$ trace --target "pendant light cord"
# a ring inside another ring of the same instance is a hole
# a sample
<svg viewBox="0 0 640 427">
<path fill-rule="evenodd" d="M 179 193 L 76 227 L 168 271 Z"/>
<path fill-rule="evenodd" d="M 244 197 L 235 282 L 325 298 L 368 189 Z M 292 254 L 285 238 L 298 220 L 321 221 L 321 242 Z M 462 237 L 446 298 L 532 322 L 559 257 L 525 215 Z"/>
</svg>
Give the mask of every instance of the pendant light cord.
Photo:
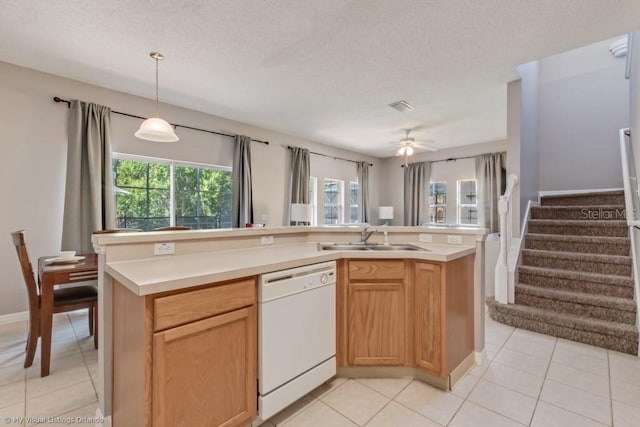
<svg viewBox="0 0 640 427">
<path fill-rule="evenodd" d="M 159 117 L 159 81 L 158 83 L 159 77 L 159 70 L 158 72 L 159 66 L 159 59 L 158 55 L 155 56 L 156 66 L 156 95 L 156 100 L 155 117 Z"/>
</svg>

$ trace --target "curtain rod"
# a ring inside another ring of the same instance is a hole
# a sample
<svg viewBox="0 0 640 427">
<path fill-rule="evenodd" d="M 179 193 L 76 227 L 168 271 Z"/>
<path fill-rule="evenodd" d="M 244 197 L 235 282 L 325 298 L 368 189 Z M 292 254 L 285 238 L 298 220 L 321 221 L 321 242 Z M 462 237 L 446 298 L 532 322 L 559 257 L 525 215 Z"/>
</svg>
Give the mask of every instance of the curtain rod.
<svg viewBox="0 0 640 427">
<path fill-rule="evenodd" d="M 441 162 L 445 162 L 456 161 L 456 160 L 474 158 L 482 154 L 477 154 L 479 155 L 469 156 L 457 157 L 453 157 L 445 159 L 430 161 L 427 160 L 426 162 L 433 163 Z M 500 153 L 502 152 L 498 152 L 494 153 L 481 153 L 484 154 L 495 154 Z M 403 169 L 405 166 L 403 163 L 401 166 Z"/>
<path fill-rule="evenodd" d="M 169 123 L 176 128 L 180 127 L 193 130 L 214 134 L 224 136 L 235 138 L 237 135 L 230 134 L 214 131 L 199 128 L 178 124 Z M 148 119 L 145 117 L 121 112 L 113 110 L 112 109 L 112 113 L 124 116 L 145 120 Z M 52 99 L 58 103 L 66 103 L 70 109 L 71 101 L 56 96 Z M 268 141 L 257 140 L 255 139 L 251 139 L 252 142 L 256 142 L 264 144 L 269 145 Z"/>
<path fill-rule="evenodd" d="M 311 154 L 327 157 L 332 158 L 335 160 L 342 160 L 344 161 L 356 163 L 360 163 L 361 162 L 357 161 L 340 157 L 334 156 L 329 155 L 321 153 L 310 151 L 308 152 Z M 286 146 L 287 150 L 288 149 L 298 148 L 296 147 L 290 146 Z M 366 163 L 370 166 L 375 166 L 371 163 Z"/>
</svg>

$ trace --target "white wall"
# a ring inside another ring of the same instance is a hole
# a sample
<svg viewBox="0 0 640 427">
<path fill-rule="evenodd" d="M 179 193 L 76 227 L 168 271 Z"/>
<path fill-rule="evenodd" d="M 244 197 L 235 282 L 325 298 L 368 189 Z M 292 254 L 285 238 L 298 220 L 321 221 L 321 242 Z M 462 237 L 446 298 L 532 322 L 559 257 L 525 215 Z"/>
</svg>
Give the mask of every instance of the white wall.
<svg viewBox="0 0 640 427">
<path fill-rule="evenodd" d="M 148 99 L 110 90 L 0 62 L 0 127 L 4 133 L 0 142 L 5 161 L 0 173 L 0 199 L 4 205 L 0 212 L 0 242 L 0 269 L 3 273 L 0 279 L 0 315 L 26 310 L 26 295 L 15 252 L 8 233 L 24 228 L 32 263 L 40 256 L 55 254 L 60 250 L 66 159 L 66 105 L 52 102 L 53 96 L 81 99 L 109 106 L 114 110 L 145 116 L 152 114 L 154 102 Z M 160 106 L 161 116 L 171 122 L 235 134 L 245 134 L 257 139 L 270 141 L 270 145 L 252 143 L 254 210 L 256 218 L 260 219 L 262 214 L 268 214 L 267 226 L 287 224 L 285 189 L 288 179 L 286 145 L 302 146 L 318 152 L 350 159 L 367 161 L 374 164 L 370 174 L 372 211 L 376 214 L 382 159 L 347 151 L 277 132 L 170 105 Z M 139 125 L 140 120 L 112 114 L 112 149 L 117 152 L 227 166 L 231 166 L 231 138 L 178 128 L 179 143 L 154 143 L 138 140 L 132 135 Z M 326 177 L 348 180 L 356 177 L 356 164 L 312 155 L 311 160 L 311 173 L 320 179 Z"/>
<path fill-rule="evenodd" d="M 607 48 L 618 37 L 543 59 L 539 63 L 539 129 L 538 133 L 539 155 L 539 191 L 610 188 L 622 188 L 622 180 L 618 142 L 618 129 L 629 126 L 629 82 L 625 78 L 625 57 L 615 58 Z"/>
<path fill-rule="evenodd" d="M 394 218 L 390 225 L 404 225 L 404 189 L 403 158 L 393 157 L 384 160 L 382 182 L 383 190 L 379 205 L 394 206 Z M 432 163 L 431 181 L 447 181 L 447 200 L 448 204 L 447 213 L 447 222 L 457 223 L 456 200 L 456 179 L 475 179 L 475 164 L 474 159 L 463 159 L 455 161 Z M 498 141 L 464 146 L 417 154 L 411 157 L 410 162 L 432 161 L 471 156 L 487 153 L 506 151 L 507 147 L 507 140 Z"/>
</svg>

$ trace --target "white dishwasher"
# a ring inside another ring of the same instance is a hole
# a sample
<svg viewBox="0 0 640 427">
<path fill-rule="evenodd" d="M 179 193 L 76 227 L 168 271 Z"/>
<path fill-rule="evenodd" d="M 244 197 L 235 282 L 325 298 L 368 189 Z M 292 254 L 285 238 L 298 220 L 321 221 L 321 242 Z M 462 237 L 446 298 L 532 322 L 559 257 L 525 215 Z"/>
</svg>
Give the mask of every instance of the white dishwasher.
<svg viewBox="0 0 640 427">
<path fill-rule="evenodd" d="M 260 277 L 258 292 L 258 381 L 258 411 L 259 419 L 266 420 L 318 386 L 336 374 L 336 306 L 335 302 L 336 288 L 336 263 L 332 261 L 265 274 Z"/>
</svg>

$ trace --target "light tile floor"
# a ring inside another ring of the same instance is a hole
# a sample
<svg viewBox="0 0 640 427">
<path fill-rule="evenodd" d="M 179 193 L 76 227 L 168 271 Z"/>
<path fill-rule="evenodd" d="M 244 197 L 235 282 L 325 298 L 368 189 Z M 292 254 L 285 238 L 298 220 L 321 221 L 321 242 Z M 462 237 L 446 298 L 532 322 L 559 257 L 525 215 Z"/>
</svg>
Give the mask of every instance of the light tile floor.
<svg viewBox="0 0 640 427">
<path fill-rule="evenodd" d="M 541 427 L 640 426 L 640 358 L 509 327 L 487 319 L 486 340 L 487 360 L 481 365 L 475 367 L 448 393 L 412 379 L 336 379 L 320 387 L 268 421 L 264 426 L 311 427 L 340 426 L 399 427 L 425 426 L 477 427 L 526 426 Z M 30 369 L 22 369 L 27 322 L 0 325 L 0 426 L 9 417 L 94 417 L 97 406 L 95 387 L 97 363 L 97 353 L 88 334 L 86 311 L 55 316 L 52 368 L 50 377 L 40 378 L 38 359 Z M 71 425 L 93 425 L 88 423 L 74 423 Z"/>
</svg>

